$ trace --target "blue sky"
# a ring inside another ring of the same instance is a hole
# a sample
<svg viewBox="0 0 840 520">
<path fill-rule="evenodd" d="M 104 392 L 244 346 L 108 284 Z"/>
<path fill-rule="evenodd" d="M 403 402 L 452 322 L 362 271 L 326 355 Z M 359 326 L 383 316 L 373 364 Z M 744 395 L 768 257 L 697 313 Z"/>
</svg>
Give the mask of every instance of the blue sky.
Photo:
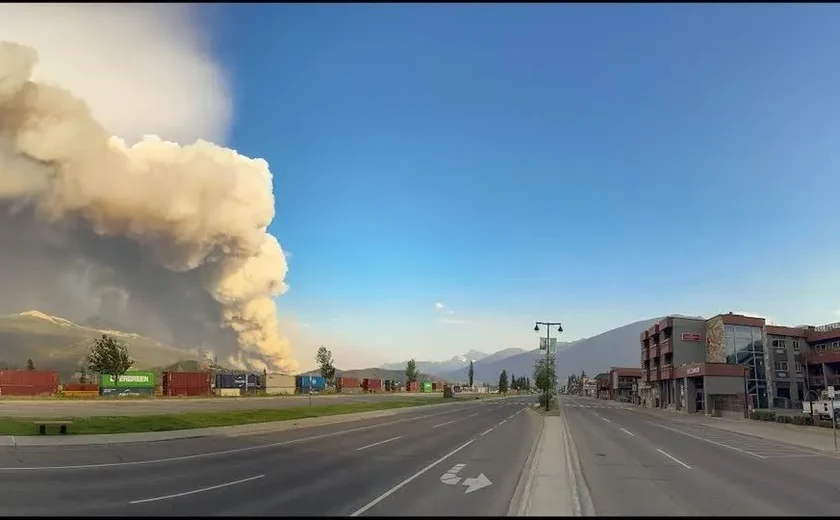
<svg viewBox="0 0 840 520">
<path fill-rule="evenodd" d="M 277 214 L 271 230 L 290 253 L 289 291 L 278 303 L 304 367 L 320 342 L 332 347 L 340 368 L 407 359 L 447 358 L 470 349 L 535 348 L 534 319 L 563 321 L 567 340 L 593 335 L 625 323 L 674 312 L 705 316 L 732 310 L 756 313 L 786 324 L 839 320 L 836 227 L 840 125 L 839 8 L 829 5 L 420 5 L 266 5 L 208 6 L 216 58 L 222 62 L 233 87 L 235 120 L 227 144 L 244 154 L 267 159 L 274 175 Z"/>
</svg>

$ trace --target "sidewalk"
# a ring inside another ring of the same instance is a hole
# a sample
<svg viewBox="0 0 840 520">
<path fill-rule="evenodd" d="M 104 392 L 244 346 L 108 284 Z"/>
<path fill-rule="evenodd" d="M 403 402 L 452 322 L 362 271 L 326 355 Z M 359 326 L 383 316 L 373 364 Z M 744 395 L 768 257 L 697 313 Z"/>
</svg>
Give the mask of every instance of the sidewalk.
<svg viewBox="0 0 840 520">
<path fill-rule="evenodd" d="M 515 516 L 582 516 L 581 496 L 585 496 L 584 503 L 588 498 L 588 493 L 580 486 L 586 487 L 580 472 L 576 451 L 566 425 L 565 416 L 544 416 L 544 427 L 531 461 L 520 506 Z"/>
<path fill-rule="evenodd" d="M 767 440 L 790 444 L 819 451 L 834 453 L 834 441 L 832 429 L 809 426 L 803 426 L 766 421 L 758 421 L 741 418 L 708 417 L 703 414 L 690 414 L 668 410 L 635 407 L 636 411 L 667 418 L 676 422 L 687 424 L 697 424 L 735 433 L 757 437 Z M 838 444 L 840 444 L 840 431 L 838 431 Z"/>
</svg>

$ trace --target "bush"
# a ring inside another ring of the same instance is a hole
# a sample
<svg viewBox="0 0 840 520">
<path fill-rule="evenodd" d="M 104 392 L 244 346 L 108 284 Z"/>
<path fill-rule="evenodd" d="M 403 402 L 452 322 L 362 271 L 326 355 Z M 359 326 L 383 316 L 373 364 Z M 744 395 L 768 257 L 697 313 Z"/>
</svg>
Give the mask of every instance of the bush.
<svg viewBox="0 0 840 520">
<path fill-rule="evenodd" d="M 788 415 L 777 415 L 776 418 L 776 422 L 786 424 L 792 423 L 793 421 L 793 417 Z"/>
<path fill-rule="evenodd" d="M 776 416 L 775 412 L 764 410 L 754 410 L 750 415 L 751 420 L 766 421 L 776 421 Z"/>
<path fill-rule="evenodd" d="M 804 426 L 812 426 L 813 424 L 812 418 L 808 415 L 798 415 L 792 417 L 792 424 Z"/>
</svg>

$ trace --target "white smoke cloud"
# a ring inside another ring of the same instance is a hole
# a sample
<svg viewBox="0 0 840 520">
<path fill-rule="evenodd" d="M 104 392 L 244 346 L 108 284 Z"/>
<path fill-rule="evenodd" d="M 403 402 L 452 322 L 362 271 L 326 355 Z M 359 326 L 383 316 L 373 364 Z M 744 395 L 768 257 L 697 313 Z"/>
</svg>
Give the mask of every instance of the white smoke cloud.
<svg viewBox="0 0 840 520">
<path fill-rule="evenodd" d="M 292 372 L 299 366 L 279 332 L 274 298 L 285 291 L 286 261 L 278 241 L 266 231 L 274 215 L 271 174 L 265 161 L 250 158 L 200 139 L 184 147 L 156 136 L 138 137 L 152 131 L 168 139 L 191 140 L 202 134 L 222 140 L 231 114 L 221 71 L 203 54 L 201 34 L 190 20 L 190 7 L 153 5 L 18 5 L 0 5 L 0 35 L 15 42 L 0 43 L 0 283 L 4 288 L 0 308 L 37 308 L 69 317 L 94 312 L 190 349 L 202 346 L 235 366 Z"/>
</svg>

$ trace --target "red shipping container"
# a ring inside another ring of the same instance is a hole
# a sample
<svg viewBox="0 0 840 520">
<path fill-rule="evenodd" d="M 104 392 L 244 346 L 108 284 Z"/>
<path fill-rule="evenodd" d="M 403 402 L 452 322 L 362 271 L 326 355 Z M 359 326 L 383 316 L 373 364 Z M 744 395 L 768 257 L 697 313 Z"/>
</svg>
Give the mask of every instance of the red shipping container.
<svg viewBox="0 0 840 520">
<path fill-rule="evenodd" d="M 409 382 L 407 385 L 407 391 L 410 392 L 415 392 L 419 391 L 419 382 Z"/>
<path fill-rule="evenodd" d="M 167 372 L 163 374 L 163 395 L 170 396 L 192 396 L 209 395 L 211 392 L 211 376 L 210 372 Z"/>
<path fill-rule="evenodd" d="M 57 372 L 53 371 L 0 371 L 0 386 L 29 386 L 34 385 L 45 386 L 56 386 L 56 391 L 59 384 L 59 377 Z"/>
<path fill-rule="evenodd" d="M 383 386 L 383 379 L 378 379 L 366 378 L 363 382 L 363 386 L 364 390 L 370 392 L 374 392 L 381 391 Z"/>
<path fill-rule="evenodd" d="M 0 396 L 26 396 L 49 395 L 53 395 L 57 393 L 58 389 L 58 385 L 0 385 Z"/>
<path fill-rule="evenodd" d="M 339 377 L 336 381 L 337 388 L 345 388 L 349 389 L 354 388 L 360 388 L 359 381 L 357 378 L 343 377 Z"/>
<path fill-rule="evenodd" d="M 69 384 L 63 384 L 63 390 L 68 392 L 85 391 L 99 391 L 99 385 L 94 383 L 73 383 Z"/>
</svg>

